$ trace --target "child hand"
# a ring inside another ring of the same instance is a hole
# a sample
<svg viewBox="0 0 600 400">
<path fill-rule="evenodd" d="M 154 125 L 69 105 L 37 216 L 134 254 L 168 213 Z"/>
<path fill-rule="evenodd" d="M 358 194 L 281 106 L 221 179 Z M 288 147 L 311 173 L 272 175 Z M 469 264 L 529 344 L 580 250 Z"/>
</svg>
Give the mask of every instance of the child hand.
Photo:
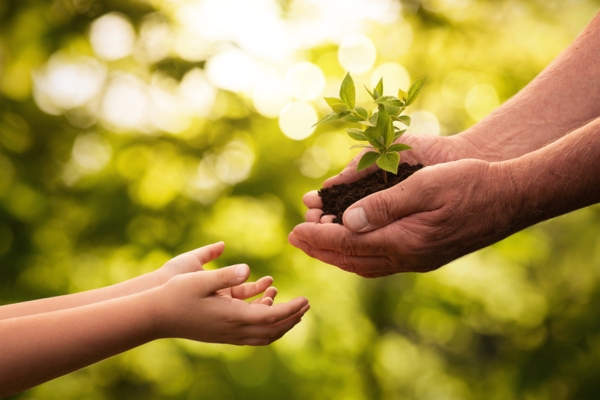
<svg viewBox="0 0 600 400">
<path fill-rule="evenodd" d="M 218 258 L 223 253 L 224 247 L 224 242 L 218 242 L 213 244 L 207 245 L 199 248 L 179 255 L 166 262 L 162 267 L 155 271 L 160 276 L 161 284 L 166 282 L 174 276 L 184 273 L 194 272 L 203 270 L 203 265 Z"/>
<path fill-rule="evenodd" d="M 250 271 L 247 265 L 242 264 L 211 271 L 199 271 L 180 274 L 172 278 L 165 284 L 154 290 L 153 296 L 157 334 L 160 337 L 176 337 L 205 342 L 245 345 L 266 345 L 278 339 L 298 323 L 309 308 L 308 300 L 300 297 L 286 303 L 270 306 L 276 294 L 276 289 L 268 286 L 272 283 L 272 277 L 264 277 L 253 283 L 243 283 L 248 279 Z M 202 266 L 199 257 L 205 256 L 205 247 L 176 257 L 173 261 L 178 260 Z M 263 297 L 252 302 L 242 301 L 264 291 Z"/>
<path fill-rule="evenodd" d="M 179 255 L 166 262 L 157 272 L 162 276 L 163 284 L 175 276 L 180 274 L 192 272 L 203 271 L 203 266 L 209 262 L 216 259 L 223 253 L 224 247 L 224 242 L 217 242 Z M 269 286 L 274 282 L 272 277 L 266 276 L 253 283 L 246 283 L 235 287 L 223 289 L 228 296 L 244 300 L 263 293 L 262 297 L 253 301 L 253 303 L 272 305 L 278 289 Z"/>
</svg>

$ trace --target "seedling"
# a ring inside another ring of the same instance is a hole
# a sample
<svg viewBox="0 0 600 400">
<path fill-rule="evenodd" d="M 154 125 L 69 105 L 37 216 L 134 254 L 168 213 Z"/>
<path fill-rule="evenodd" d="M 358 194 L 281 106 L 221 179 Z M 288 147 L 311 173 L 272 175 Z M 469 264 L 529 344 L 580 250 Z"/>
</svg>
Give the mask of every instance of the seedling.
<svg viewBox="0 0 600 400">
<path fill-rule="evenodd" d="M 355 105 L 356 93 L 353 79 L 349 73 L 345 76 L 340 89 L 339 98 L 328 97 L 324 98 L 333 111 L 315 124 L 341 120 L 362 125 L 364 129 L 356 128 L 345 129 L 349 136 L 358 141 L 365 141 L 370 144 L 361 144 L 352 146 L 351 148 L 365 148 L 369 149 L 361 158 L 357 167 L 357 172 L 376 164 L 382 170 L 384 182 L 387 186 L 387 172 L 397 174 L 401 151 L 412 149 L 408 145 L 401 143 L 394 143 L 407 131 L 393 124 L 397 121 L 407 127 L 411 124 L 410 117 L 402 114 L 406 107 L 413 103 L 419 94 L 426 78 L 422 78 L 414 82 L 410 87 L 408 93 L 400 89 L 397 97 L 383 95 L 383 79 L 380 80 L 372 92 L 366 89 L 377 105 L 377 111 L 371 112 Z"/>
</svg>

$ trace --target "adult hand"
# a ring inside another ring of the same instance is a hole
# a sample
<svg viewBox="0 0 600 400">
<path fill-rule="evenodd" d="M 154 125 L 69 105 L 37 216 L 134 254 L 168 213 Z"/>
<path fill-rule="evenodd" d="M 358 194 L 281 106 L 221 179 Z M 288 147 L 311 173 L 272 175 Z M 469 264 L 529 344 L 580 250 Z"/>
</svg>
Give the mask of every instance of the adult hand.
<svg viewBox="0 0 600 400">
<path fill-rule="evenodd" d="M 312 257 L 365 277 L 377 277 L 402 272 L 423 272 L 433 270 L 455 259 L 500 240 L 517 230 L 513 221 L 519 201 L 511 195 L 511 182 L 501 163 L 490 163 L 480 160 L 466 159 L 425 167 L 394 187 L 371 195 L 357 202 L 346 211 L 343 218 L 344 225 L 308 222 L 296 226 L 289 237 L 289 242 Z"/>
<path fill-rule="evenodd" d="M 412 165 L 419 164 L 429 166 L 465 158 L 479 158 L 483 160 L 483 156 L 475 146 L 459 135 L 446 137 L 426 135 L 415 135 L 405 134 L 400 141 L 414 148 L 401 153 L 402 162 L 406 162 Z M 356 172 L 356 168 L 364 151 L 355 157 L 344 169 L 341 173 L 324 181 L 323 187 L 329 187 L 337 184 L 353 182 L 375 171 L 378 167 L 374 165 L 360 172 Z M 303 202 L 308 208 L 305 218 L 309 222 L 331 222 L 334 216 L 322 216 L 322 203 L 316 191 L 312 191 L 304 195 Z"/>
</svg>

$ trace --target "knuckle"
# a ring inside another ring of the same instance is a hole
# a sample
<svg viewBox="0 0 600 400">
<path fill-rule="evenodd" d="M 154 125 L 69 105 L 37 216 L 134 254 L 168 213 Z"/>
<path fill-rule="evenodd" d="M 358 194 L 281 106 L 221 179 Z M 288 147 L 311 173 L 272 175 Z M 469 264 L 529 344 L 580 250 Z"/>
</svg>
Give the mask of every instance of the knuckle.
<svg viewBox="0 0 600 400">
<path fill-rule="evenodd" d="M 370 207 L 369 220 L 374 219 L 375 221 L 386 220 L 393 216 L 393 211 L 394 197 L 390 190 L 385 190 L 387 191 L 382 191 L 372 196 L 369 200 L 369 209 Z"/>
<path fill-rule="evenodd" d="M 229 272 L 227 268 L 222 268 L 217 271 L 217 278 L 220 284 L 224 286 L 230 285 L 229 284 Z"/>
</svg>

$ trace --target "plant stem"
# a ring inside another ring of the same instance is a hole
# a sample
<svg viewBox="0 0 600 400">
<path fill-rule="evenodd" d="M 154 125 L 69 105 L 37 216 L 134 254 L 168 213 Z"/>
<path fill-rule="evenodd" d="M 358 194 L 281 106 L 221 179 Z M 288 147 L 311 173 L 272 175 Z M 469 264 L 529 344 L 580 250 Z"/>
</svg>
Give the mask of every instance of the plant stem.
<svg viewBox="0 0 600 400">
<path fill-rule="evenodd" d="M 387 188 L 388 183 L 387 174 L 385 170 L 382 170 L 384 182 L 384 183 Z"/>
</svg>

